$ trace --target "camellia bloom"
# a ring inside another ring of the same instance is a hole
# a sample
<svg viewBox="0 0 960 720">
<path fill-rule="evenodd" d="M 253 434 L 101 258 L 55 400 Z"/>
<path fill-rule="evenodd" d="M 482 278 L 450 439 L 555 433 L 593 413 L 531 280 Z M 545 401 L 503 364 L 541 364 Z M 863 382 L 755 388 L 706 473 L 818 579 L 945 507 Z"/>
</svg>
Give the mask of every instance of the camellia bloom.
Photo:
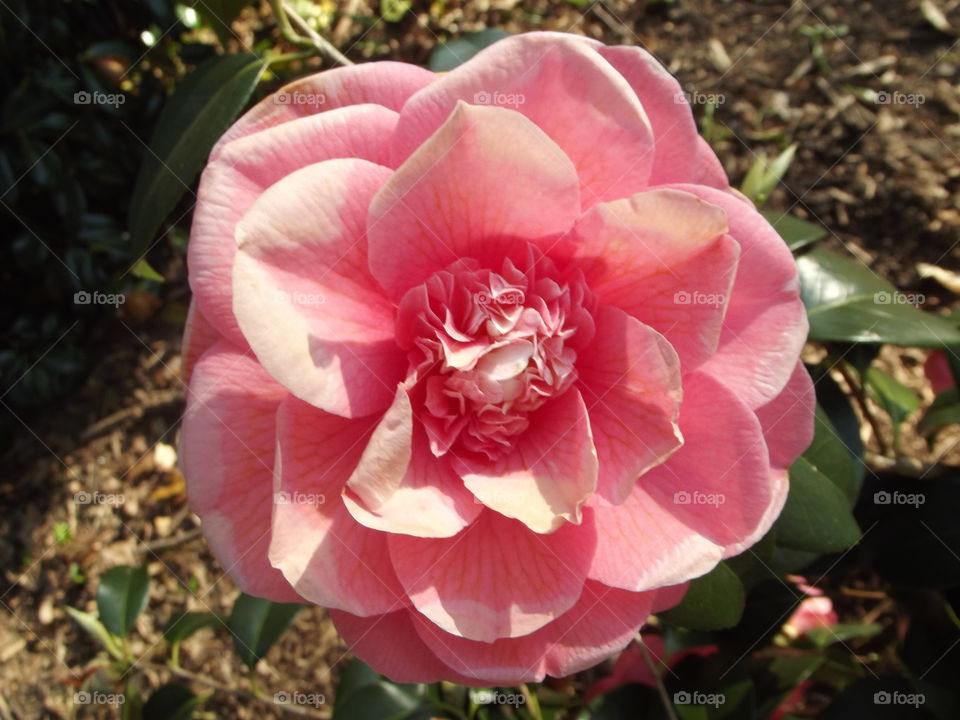
<svg viewBox="0 0 960 720">
<path fill-rule="evenodd" d="M 500 41 L 446 76 L 389 61 L 339 69 L 302 79 L 254 107 L 216 145 L 202 179 L 188 257 L 194 299 L 185 338 L 189 393 L 182 452 L 190 499 L 215 555 L 245 592 L 272 599 L 323 604 L 355 654 L 394 680 L 507 684 L 575 673 L 624 647 L 651 612 L 678 602 L 687 582 L 760 539 L 781 510 L 788 488 L 787 467 L 812 439 L 812 386 L 798 358 L 808 329 L 794 262 L 784 243 L 751 204 L 733 190 L 697 128 L 679 84 L 646 52 L 561 34 L 534 33 Z"/>
</svg>

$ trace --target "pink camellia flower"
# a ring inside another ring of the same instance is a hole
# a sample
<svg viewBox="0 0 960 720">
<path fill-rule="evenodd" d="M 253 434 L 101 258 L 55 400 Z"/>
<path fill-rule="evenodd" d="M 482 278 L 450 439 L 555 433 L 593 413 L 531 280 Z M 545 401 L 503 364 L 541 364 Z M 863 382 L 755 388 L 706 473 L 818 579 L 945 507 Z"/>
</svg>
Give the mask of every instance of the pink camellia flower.
<svg viewBox="0 0 960 720">
<path fill-rule="evenodd" d="M 325 606 L 354 653 L 396 681 L 453 680 L 474 685 L 505 684 L 566 675 L 596 663 L 625 646 L 651 612 L 678 602 L 687 582 L 759 540 L 782 509 L 788 486 L 786 468 L 812 439 L 812 386 L 798 358 L 808 329 L 794 263 L 785 245 L 749 202 L 729 188 L 723 169 L 701 138 L 678 83 L 646 52 L 561 34 L 535 33 L 503 40 L 443 77 L 410 65 L 382 62 L 328 71 L 296 82 L 249 111 L 217 144 L 202 179 L 188 256 L 194 300 L 184 341 L 190 396 L 183 431 L 183 460 L 191 502 L 214 553 L 244 591 L 279 601 L 301 600 Z"/>
<path fill-rule="evenodd" d="M 940 393 L 955 386 L 955 383 L 947 354 L 942 350 L 934 350 L 928 357 L 924 365 L 924 371 L 935 393 Z"/>
</svg>

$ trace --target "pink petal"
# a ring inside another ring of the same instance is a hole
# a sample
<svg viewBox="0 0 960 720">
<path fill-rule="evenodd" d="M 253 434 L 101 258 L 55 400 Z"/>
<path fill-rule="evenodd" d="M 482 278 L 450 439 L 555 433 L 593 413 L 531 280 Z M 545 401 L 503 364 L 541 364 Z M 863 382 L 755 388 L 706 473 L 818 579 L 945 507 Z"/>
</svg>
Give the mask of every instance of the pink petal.
<svg viewBox="0 0 960 720">
<path fill-rule="evenodd" d="M 222 336 L 198 309 L 196 301 L 191 299 L 187 315 L 181 349 L 182 378 L 184 383 L 189 383 L 193 369 L 203 354 L 220 340 Z"/>
<path fill-rule="evenodd" d="M 676 424 L 683 394 L 680 379 L 680 363 L 674 350 L 662 335 L 617 308 L 603 307 L 596 313 L 597 327 L 595 339 L 577 359 L 580 383 L 589 411 L 590 421 L 599 462 L 598 493 L 610 502 L 619 503 L 628 497 L 640 475 L 665 460 L 682 445 L 683 439 Z"/>
<path fill-rule="evenodd" d="M 765 405 L 757 409 L 756 414 L 761 424 L 773 467 L 784 469 L 789 467 L 811 444 L 814 431 L 814 414 L 816 410 L 816 399 L 812 382 L 802 362 L 798 362 L 787 384 L 780 394 Z"/>
<path fill-rule="evenodd" d="M 446 538 L 457 534 L 477 516 L 482 508 L 477 504 L 444 458 L 437 458 L 430 451 L 425 431 L 419 423 L 415 423 L 406 389 L 401 384 L 391 406 L 377 425 L 343 491 L 343 502 L 355 520 L 366 527 L 390 533 L 397 533 L 425 538 Z"/>
<path fill-rule="evenodd" d="M 329 614 L 351 652 L 377 672 L 397 683 L 428 683 L 443 680 L 476 686 L 483 685 L 474 679 L 463 677 L 441 662 L 426 645 L 415 630 L 411 612 L 404 610 L 373 617 L 359 617 L 337 610 L 331 610 Z"/>
<path fill-rule="evenodd" d="M 597 487 L 598 462 L 586 406 L 579 390 L 572 388 L 559 397 L 553 399 L 532 414 L 529 427 L 517 440 L 512 450 L 498 461 L 468 457 L 455 457 L 453 463 L 464 484 L 483 505 L 508 517 L 518 519 L 536 533 L 551 533 L 568 521 L 575 524 L 581 522 L 581 507 Z"/>
<path fill-rule="evenodd" d="M 236 125 L 220 142 L 202 177 L 188 247 L 189 280 L 198 305 L 213 325 L 236 344 L 245 344 L 233 314 L 231 273 L 236 250 L 235 229 L 238 221 L 265 189 L 294 171 L 310 164 L 333 158 L 356 157 L 384 165 L 389 164 L 387 138 L 392 134 L 398 117 L 393 111 L 370 105 L 363 105 L 300 118 L 232 142 L 225 141 L 235 135 Z M 287 105 L 269 105 L 276 108 L 289 109 Z"/>
<path fill-rule="evenodd" d="M 685 190 L 726 211 L 730 227 L 729 233 L 741 246 L 740 261 L 716 355 L 703 365 L 701 369 L 728 385 L 753 409 L 773 399 L 783 388 L 794 369 L 808 332 L 806 312 L 799 297 L 799 283 L 795 261 L 785 243 L 750 202 L 731 193 L 697 185 L 678 185 L 676 189 Z"/>
<path fill-rule="evenodd" d="M 370 266 L 373 274 L 394 298 L 427 279 L 431 274 L 462 258 L 490 259 L 500 266 L 504 257 L 525 247 L 519 240 L 542 240 L 569 230 L 580 210 L 576 173 L 567 156 L 538 128 L 520 114 L 496 107 L 475 107 L 460 102 L 439 129 L 410 156 L 378 193 L 371 204 L 369 224 Z"/>
<path fill-rule="evenodd" d="M 232 141 L 296 119 L 341 108 L 372 103 L 398 112 L 409 97 L 435 80 L 436 74 L 411 64 L 385 61 L 332 69 L 305 77 L 288 84 L 256 105 L 239 119 L 221 138 L 210 157 L 216 157 L 223 148 Z"/>
<path fill-rule="evenodd" d="M 675 348 L 686 374 L 714 354 L 720 337 L 722 320 L 736 272 L 739 249 L 735 240 L 726 235 L 727 221 L 725 211 L 690 194 L 669 189 L 656 189 L 636 194 L 629 198 L 595 206 L 577 222 L 576 240 L 571 243 L 573 269 L 585 272 L 587 282 L 601 303 L 616 306 L 663 334 Z"/>
<path fill-rule="evenodd" d="M 639 47 L 599 47 L 599 52 L 631 85 L 646 112 L 656 140 L 654 160 L 649 185 L 656 185 L 677 182 L 686 182 L 712 186 L 722 189 L 729 187 L 727 177 L 714 152 L 700 136 L 689 104 L 678 81 L 650 53 Z"/>
<path fill-rule="evenodd" d="M 399 535 L 389 536 L 390 553 L 399 578 L 415 607 L 440 628 L 456 636 L 487 642 L 503 637 L 515 637 L 528 634 L 546 625 L 572 607 L 581 594 L 593 547 L 592 533 L 568 524 L 549 536 L 532 533 L 524 525 L 487 510 L 459 535 L 452 538 L 431 540 Z"/>
<path fill-rule="evenodd" d="M 233 269 L 234 311 L 246 339 L 269 374 L 296 396 L 324 410 L 347 417 L 356 417 L 386 409 L 408 363 L 393 339 L 393 309 L 367 271 L 365 223 L 367 203 L 389 174 L 387 169 L 362 160 L 340 159 L 318 163 L 292 173 L 260 195 L 237 226 L 238 250 Z"/>
<path fill-rule="evenodd" d="M 728 546 L 759 538 L 774 520 L 769 511 L 781 501 L 771 482 L 769 459 L 760 424 L 755 415 L 734 393 L 712 377 L 698 371 L 684 378 L 684 399 L 680 415 L 680 428 L 685 440 L 684 446 L 666 462 L 645 474 L 638 485 L 649 497 L 679 521 L 714 544 Z M 698 551 L 708 552 L 702 545 Z"/>
<path fill-rule="evenodd" d="M 270 566 L 267 555 L 271 532 L 272 482 L 275 445 L 276 410 L 287 393 L 265 373 L 252 357 L 242 354 L 226 342 L 220 342 L 204 354 L 194 369 L 182 428 L 180 453 L 191 507 L 202 519 L 202 528 L 213 553 L 242 590 L 250 594 L 280 602 L 293 602 L 301 600 L 279 571 Z"/>
<path fill-rule="evenodd" d="M 712 570 L 723 557 L 724 545 L 712 541 L 685 524 L 672 512 L 672 508 L 663 506 L 646 491 L 643 479 L 621 505 L 592 507 L 590 517 L 597 535 L 597 548 L 590 571 L 590 578 L 610 586 L 632 591 L 643 591 L 681 583 L 700 576 Z"/>
<path fill-rule="evenodd" d="M 496 43 L 412 97 L 403 108 L 396 138 L 400 158 L 407 157 L 441 126 L 460 100 L 478 105 L 496 104 L 523 114 L 544 130 L 573 162 L 580 178 L 584 205 L 627 196 L 649 185 L 655 142 L 648 117 L 628 82 L 595 51 L 597 44 L 575 36 L 556 33 L 525 33 Z M 513 179 L 507 171 L 500 178 Z"/>
<path fill-rule="evenodd" d="M 300 594 L 310 602 L 364 616 L 386 613 L 408 605 L 389 559 L 385 535 L 357 524 L 340 499 L 341 489 L 356 465 L 375 424 L 374 418 L 350 420 L 324 412 L 290 396 L 281 404 L 278 416 L 278 449 L 274 499 L 273 532 L 269 552 L 270 559 Z"/>
<path fill-rule="evenodd" d="M 417 632 L 443 663 L 462 675 L 490 684 L 510 685 L 522 682 L 540 682 L 547 674 L 562 677 L 592 666 L 626 646 L 649 615 L 655 593 L 633 593 L 608 587 L 588 580 L 576 605 L 556 620 L 532 634 L 516 638 L 502 638 L 491 643 L 477 642 L 446 633 L 418 614 L 412 613 Z"/>
</svg>

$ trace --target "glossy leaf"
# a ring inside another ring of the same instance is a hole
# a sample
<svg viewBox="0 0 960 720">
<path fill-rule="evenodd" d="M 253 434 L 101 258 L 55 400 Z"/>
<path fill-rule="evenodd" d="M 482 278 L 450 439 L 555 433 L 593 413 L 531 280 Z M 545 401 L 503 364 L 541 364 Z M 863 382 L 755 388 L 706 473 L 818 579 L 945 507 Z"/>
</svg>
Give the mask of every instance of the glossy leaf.
<svg viewBox="0 0 960 720">
<path fill-rule="evenodd" d="M 265 67 L 258 57 L 249 52 L 216 57 L 204 63 L 187 75 L 167 101 L 158 119 L 135 184 L 129 214 L 131 237 L 136 253 L 142 252 L 181 197 L 189 188 L 214 144 L 245 106 Z"/>
<path fill-rule="evenodd" d="M 216 614 L 209 612 L 185 612 L 172 617 L 163 630 L 163 636 L 170 644 L 179 643 L 198 631 L 205 628 L 215 628 L 224 624 L 222 619 Z"/>
<path fill-rule="evenodd" d="M 672 609 L 660 614 L 663 620 L 674 625 L 694 630 L 716 630 L 735 626 L 742 615 L 745 599 L 745 593 L 742 581 L 726 563 L 722 562 L 709 573 L 693 580 L 681 603 Z"/>
<path fill-rule="evenodd" d="M 946 426 L 952 424 L 960 424 L 960 390 L 956 387 L 952 387 L 938 394 L 935 399 L 922 418 L 918 426 L 919 432 L 928 437 L 933 437 Z"/>
<path fill-rule="evenodd" d="M 793 143 L 773 159 L 768 161 L 765 153 L 761 153 L 749 170 L 740 189 L 742 193 L 754 202 L 758 206 L 763 204 L 785 175 L 794 157 L 799 144 Z"/>
<path fill-rule="evenodd" d="M 864 386 L 875 401 L 883 407 L 890 417 L 893 423 L 895 445 L 899 444 L 900 426 L 907 416 L 919 407 L 919 398 L 913 391 L 888 374 L 873 367 L 869 367 L 863 375 Z"/>
<path fill-rule="evenodd" d="M 797 251 L 827 236 L 828 231 L 821 226 L 775 210 L 764 210 L 760 213 L 767 219 L 792 251 Z"/>
<path fill-rule="evenodd" d="M 214 30 L 222 46 L 226 48 L 230 39 L 235 37 L 230 24 L 238 17 L 243 8 L 249 4 L 249 0 L 203 0 L 196 3 L 194 7 L 207 26 Z"/>
<path fill-rule="evenodd" d="M 83 630 L 96 640 L 114 657 L 118 659 L 122 657 L 122 653 L 116 640 L 96 616 L 69 606 L 65 608 L 68 615 L 77 622 Z"/>
<path fill-rule="evenodd" d="M 159 688 L 152 694 L 144 705 L 142 713 L 143 720 L 190 720 L 193 716 L 194 711 L 202 701 L 202 698 L 198 697 L 184 685 L 179 683 L 169 683 Z"/>
<path fill-rule="evenodd" d="M 790 490 L 784 509 L 775 524 L 778 545 L 790 549 L 811 552 L 835 552 L 847 549 L 856 543 L 860 536 L 860 530 L 850 511 L 848 500 L 841 489 L 810 463 L 805 457 L 801 457 L 790 467 Z"/>
<path fill-rule="evenodd" d="M 854 450 L 846 446 L 839 433 L 823 408 L 818 404 L 815 414 L 815 431 L 814 438 L 809 448 L 803 453 L 803 457 L 815 468 L 833 482 L 846 496 L 850 505 L 854 503 L 858 495 L 863 471 L 862 463 L 854 460 Z"/>
<path fill-rule="evenodd" d="M 145 567 L 116 566 L 107 571 L 101 578 L 96 594 L 99 616 L 105 627 L 116 636 L 125 636 L 132 627 L 137 617 L 147 605 L 149 591 L 149 581 Z"/>
<path fill-rule="evenodd" d="M 345 668 L 338 686 L 333 709 L 333 720 L 399 720 L 409 717 L 424 704 L 425 690 L 423 685 L 395 684 L 379 675 L 360 660 L 354 658 Z"/>
<path fill-rule="evenodd" d="M 277 603 L 242 593 L 236 600 L 230 616 L 228 625 L 234 640 L 235 647 L 242 660 L 248 667 L 253 668 L 289 626 L 303 605 L 294 603 Z"/>
<path fill-rule="evenodd" d="M 437 46 L 432 52 L 428 62 L 429 69 L 435 72 L 445 72 L 453 69 L 470 59 L 479 51 L 499 40 L 508 37 L 510 33 L 497 29 L 489 28 L 473 33 L 469 33 L 443 44 Z"/>
</svg>

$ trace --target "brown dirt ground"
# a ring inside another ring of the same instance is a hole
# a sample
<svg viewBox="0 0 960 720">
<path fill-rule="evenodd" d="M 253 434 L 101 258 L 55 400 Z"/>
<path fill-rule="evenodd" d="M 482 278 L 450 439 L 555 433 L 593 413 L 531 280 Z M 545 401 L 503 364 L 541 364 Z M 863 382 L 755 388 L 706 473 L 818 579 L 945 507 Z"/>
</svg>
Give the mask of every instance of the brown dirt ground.
<svg viewBox="0 0 960 720">
<path fill-rule="evenodd" d="M 854 1 L 840 2 L 679 0 L 675 3 L 609 1 L 592 5 L 543 0 L 419 1 L 399 24 L 378 20 L 376 5 L 364 0 L 330 3 L 330 37 L 356 61 L 389 57 L 422 64 L 438 40 L 491 25 L 509 30 L 556 29 L 586 34 L 611 43 L 642 44 L 659 56 L 690 92 L 723 94 L 714 118 L 715 143 L 733 180 L 740 180 L 759 152 L 775 153 L 792 141 L 799 142 L 798 156 L 770 205 L 821 221 L 833 231 L 829 243 L 848 250 L 901 287 L 925 291 L 930 309 L 957 303 L 950 291 L 918 278 L 914 265 L 921 260 L 950 269 L 958 268 L 960 216 L 960 55 L 954 35 L 933 29 L 914 2 Z M 5 568 L 0 598 L 0 717 L 71 718 L 73 686 L 89 672 L 97 650 L 63 611 L 66 605 L 92 610 L 98 575 L 114 564 L 147 562 L 153 582 L 149 609 L 138 622 L 134 650 L 162 663 L 159 629 L 172 613 L 191 608 L 227 612 L 237 591 L 197 535 L 197 520 L 186 507 L 181 474 L 156 466 L 156 443 L 177 446 L 178 421 L 183 408 L 178 335 L 186 293 L 183 266 L 164 268 L 168 283 L 161 311 L 128 312 L 106 334 L 101 360 L 83 387 L 56 407 L 22 417 L 25 427 L 2 462 L 7 471 L 0 480 L 0 567 Z M 306 610 L 260 666 L 259 683 L 267 695 L 280 690 L 323 693 L 331 700 L 343 646 L 321 609 Z M 182 666 L 231 688 L 250 688 L 224 632 L 204 632 L 184 644 Z M 887 349 L 881 363 L 923 394 L 925 406 L 932 397 L 919 369 L 923 351 Z M 204 706 L 218 717 L 275 718 L 279 712 L 224 692 Z M 924 96 L 923 104 L 877 104 L 859 99 L 848 87 Z M 956 440 L 930 451 L 909 428 L 903 445 L 918 459 L 930 460 L 951 450 Z M 838 27 L 823 33 L 823 54 L 830 72 L 819 71 L 803 28 Z M 75 492 L 121 493 L 126 501 L 115 507 L 76 504 Z M 253 7 L 236 26 L 241 39 L 248 37 L 262 8 Z M 960 30 L 960 0 L 939 1 L 953 27 Z M 76 717 L 111 717 L 114 711 L 102 708 Z M 154 687 L 168 677 L 151 672 L 143 680 Z M 71 563 L 84 577 L 71 580 Z"/>
</svg>

